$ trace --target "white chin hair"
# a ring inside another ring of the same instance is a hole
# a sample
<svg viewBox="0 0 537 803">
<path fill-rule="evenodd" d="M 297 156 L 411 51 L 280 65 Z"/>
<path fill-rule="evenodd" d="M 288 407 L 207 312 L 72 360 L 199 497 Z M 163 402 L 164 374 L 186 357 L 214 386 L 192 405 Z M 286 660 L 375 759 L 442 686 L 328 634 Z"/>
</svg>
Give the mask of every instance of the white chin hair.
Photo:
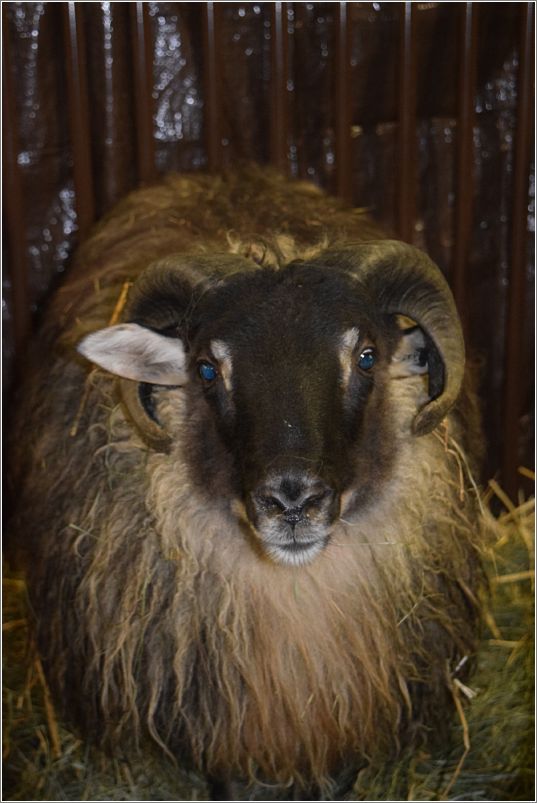
<svg viewBox="0 0 537 803">
<path fill-rule="evenodd" d="M 312 562 L 319 554 L 323 550 L 324 542 L 319 540 L 304 548 L 295 550 L 286 548 L 271 544 L 269 545 L 265 544 L 264 547 L 270 558 L 276 563 L 283 565 L 298 567 L 306 565 Z"/>
</svg>

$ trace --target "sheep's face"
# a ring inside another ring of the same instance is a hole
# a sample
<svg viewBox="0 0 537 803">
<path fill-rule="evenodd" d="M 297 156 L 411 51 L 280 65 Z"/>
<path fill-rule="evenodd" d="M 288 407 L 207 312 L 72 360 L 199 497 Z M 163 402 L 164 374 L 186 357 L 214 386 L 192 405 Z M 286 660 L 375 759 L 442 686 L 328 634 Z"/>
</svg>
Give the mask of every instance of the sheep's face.
<svg viewBox="0 0 537 803">
<path fill-rule="evenodd" d="M 224 448 L 229 456 L 229 493 L 242 502 L 241 508 L 265 552 L 279 563 L 300 564 L 312 560 L 328 542 L 332 523 L 340 514 L 342 493 L 357 483 L 363 488 L 388 465 L 390 455 L 380 448 L 379 430 L 386 430 L 382 415 L 382 373 L 389 359 L 393 336 L 379 336 L 380 321 L 368 311 L 347 277 L 330 275 L 295 265 L 279 272 L 265 271 L 233 278 L 201 301 L 190 350 L 190 404 L 203 411 L 193 437 L 196 443 L 194 469 L 201 485 L 211 473 L 211 459 Z"/>
<path fill-rule="evenodd" d="M 171 338 L 132 323 L 115 327 L 117 341 L 112 349 L 109 335 L 108 352 L 115 352 L 115 365 L 105 365 L 118 373 L 149 382 L 183 385 L 187 427 L 181 438 L 193 482 L 209 500 L 224 499 L 248 527 L 265 555 L 282 564 L 299 565 L 311 561 L 328 543 L 333 523 L 341 514 L 343 499 L 352 497 L 354 506 L 366 505 L 380 489 L 392 459 L 393 434 L 386 404 L 388 369 L 400 332 L 392 317 L 379 314 L 349 276 L 295 263 L 279 271 L 264 269 L 227 278 L 206 292 Z M 139 367 L 129 374 L 118 361 L 138 360 Z M 84 351 L 97 362 L 95 349 Z M 89 337 L 87 342 L 104 335 L 98 333 Z"/>
</svg>

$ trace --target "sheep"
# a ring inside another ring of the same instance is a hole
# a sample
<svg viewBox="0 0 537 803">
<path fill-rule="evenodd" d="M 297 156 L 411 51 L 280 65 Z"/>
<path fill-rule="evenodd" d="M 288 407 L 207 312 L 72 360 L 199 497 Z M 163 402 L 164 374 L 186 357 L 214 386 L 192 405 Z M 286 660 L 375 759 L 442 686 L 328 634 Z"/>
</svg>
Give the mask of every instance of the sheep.
<svg viewBox="0 0 537 803">
<path fill-rule="evenodd" d="M 17 498 L 11 539 L 27 575 L 37 645 L 54 698 L 76 728 L 109 750 L 139 750 L 147 739 L 211 780 L 215 797 L 229 795 L 231 781 L 294 785 L 296 794 L 335 795 L 337 778 L 373 759 L 393 757 L 403 744 L 420 744 L 443 727 L 453 707 L 452 683 L 471 663 L 479 630 L 483 526 L 472 472 L 477 465 L 480 437 L 476 399 L 465 378 L 464 342 L 454 302 L 442 273 L 421 250 L 387 237 L 362 211 L 351 209 L 307 183 L 287 180 L 268 169 L 246 168 L 219 175 L 168 175 L 160 184 L 133 192 L 106 217 L 79 250 L 65 282 L 52 300 L 31 356 L 11 429 L 12 476 Z"/>
</svg>

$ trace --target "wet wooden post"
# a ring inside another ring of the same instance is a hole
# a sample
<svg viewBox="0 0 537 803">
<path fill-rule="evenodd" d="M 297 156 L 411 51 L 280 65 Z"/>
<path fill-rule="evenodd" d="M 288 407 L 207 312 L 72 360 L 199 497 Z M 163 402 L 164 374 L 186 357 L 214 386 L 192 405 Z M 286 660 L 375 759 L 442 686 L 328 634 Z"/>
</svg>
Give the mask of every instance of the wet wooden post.
<svg viewBox="0 0 537 803">
<path fill-rule="evenodd" d="M 468 312 L 466 300 L 467 286 L 467 268 L 469 263 L 473 223 L 474 179 L 474 143 L 473 138 L 475 118 L 476 75 L 477 67 L 477 25 L 478 3 L 466 3 L 461 8 L 461 26 L 458 95 L 457 139 L 456 194 L 453 258 L 451 272 L 451 284 L 463 326 L 466 332 Z"/>
<path fill-rule="evenodd" d="M 503 415 L 504 424 L 502 466 L 502 472 L 504 487 L 514 501 L 520 484 L 517 470 L 519 463 L 520 419 L 522 408 L 523 337 L 524 333 L 523 324 L 527 302 L 525 297 L 526 285 L 528 198 L 531 149 L 531 126 L 533 119 L 533 67 L 534 3 L 521 4 L 521 21 L 519 59 L 517 124 L 514 143 L 514 164 L 511 260 L 508 295 L 504 380 Z"/>
<path fill-rule="evenodd" d="M 415 13 L 412 2 L 405 2 L 401 7 L 401 24 L 400 29 L 401 55 L 400 59 L 398 152 L 397 219 L 398 234 L 404 240 L 411 243 L 413 239 L 416 210 L 417 165 L 416 148 L 416 58 Z"/>
<path fill-rule="evenodd" d="M 353 194 L 351 138 L 352 111 L 351 80 L 349 2 L 339 2 L 336 7 L 335 70 L 336 75 L 335 96 L 336 123 L 335 127 L 336 137 L 336 189 L 338 196 L 351 203 Z"/>
<path fill-rule="evenodd" d="M 287 2 L 273 2 L 271 6 L 271 53 L 270 120 L 270 155 L 271 163 L 283 172 L 287 174 L 288 166 L 288 110 L 287 103 L 288 57 L 287 34 Z"/>
<path fill-rule="evenodd" d="M 219 71 L 218 58 L 218 43 L 219 33 L 217 4 L 213 2 L 205 2 L 203 9 L 203 51 L 204 85 L 205 136 L 208 168 L 213 171 L 221 167 L 222 161 L 222 144 L 220 107 L 218 93 L 218 75 Z"/>
<path fill-rule="evenodd" d="M 16 108 L 13 83 L 10 68 L 10 55 L 9 29 L 5 4 L 2 9 L 3 23 L 3 68 L 2 81 L 3 89 L 2 104 L 3 116 L 2 120 L 3 140 L 3 182 L 5 222 L 5 231 L 8 247 L 7 269 L 11 284 L 15 370 L 29 334 L 31 325 L 30 304 L 28 289 L 28 264 L 25 231 L 25 208 L 22 184 L 17 160 L 19 151 L 16 121 Z"/>
<path fill-rule="evenodd" d="M 69 121 L 73 162 L 73 174 L 78 227 L 80 240 L 85 239 L 94 221 L 95 213 L 93 178 L 91 160 L 91 140 L 84 32 L 83 27 L 83 7 L 77 2 L 67 2 L 63 7 L 67 76 L 67 87 L 69 111 Z"/>
<path fill-rule="evenodd" d="M 137 157 L 139 184 L 149 184 L 157 178 L 153 132 L 153 64 L 152 41 L 149 20 L 148 4 L 144 2 L 134 2 L 130 4 L 132 24 L 132 39 L 134 62 L 133 66 L 134 71 L 136 125 Z"/>
</svg>

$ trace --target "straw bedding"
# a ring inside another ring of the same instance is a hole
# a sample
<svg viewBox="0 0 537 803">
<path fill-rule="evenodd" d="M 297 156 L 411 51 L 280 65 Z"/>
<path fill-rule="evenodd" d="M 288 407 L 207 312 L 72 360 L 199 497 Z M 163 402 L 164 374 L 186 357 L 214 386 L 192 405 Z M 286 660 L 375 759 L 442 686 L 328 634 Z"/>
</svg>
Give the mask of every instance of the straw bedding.
<svg viewBox="0 0 537 803">
<path fill-rule="evenodd" d="M 533 688 L 534 500 L 522 501 L 516 509 L 492 481 L 483 501 L 490 506 L 503 505 L 503 513 L 496 518 L 494 542 L 487 557 L 491 591 L 486 606 L 486 623 L 477 669 L 468 685 L 454 680 L 453 691 L 457 713 L 447 740 L 430 752 L 403 750 L 397 761 L 381 767 L 370 766 L 360 772 L 348 800 L 520 800 L 533 798 Z M 38 659 L 28 641 L 26 589 L 23 580 L 7 571 L 4 583 L 4 684 L 3 799 L 17 800 L 206 800 L 208 792 L 203 780 L 177 767 L 162 753 L 148 749 L 139 758 L 117 756 L 113 759 L 86 745 L 59 721 Z M 271 789 L 259 787 L 256 799 L 271 799 Z"/>
</svg>

